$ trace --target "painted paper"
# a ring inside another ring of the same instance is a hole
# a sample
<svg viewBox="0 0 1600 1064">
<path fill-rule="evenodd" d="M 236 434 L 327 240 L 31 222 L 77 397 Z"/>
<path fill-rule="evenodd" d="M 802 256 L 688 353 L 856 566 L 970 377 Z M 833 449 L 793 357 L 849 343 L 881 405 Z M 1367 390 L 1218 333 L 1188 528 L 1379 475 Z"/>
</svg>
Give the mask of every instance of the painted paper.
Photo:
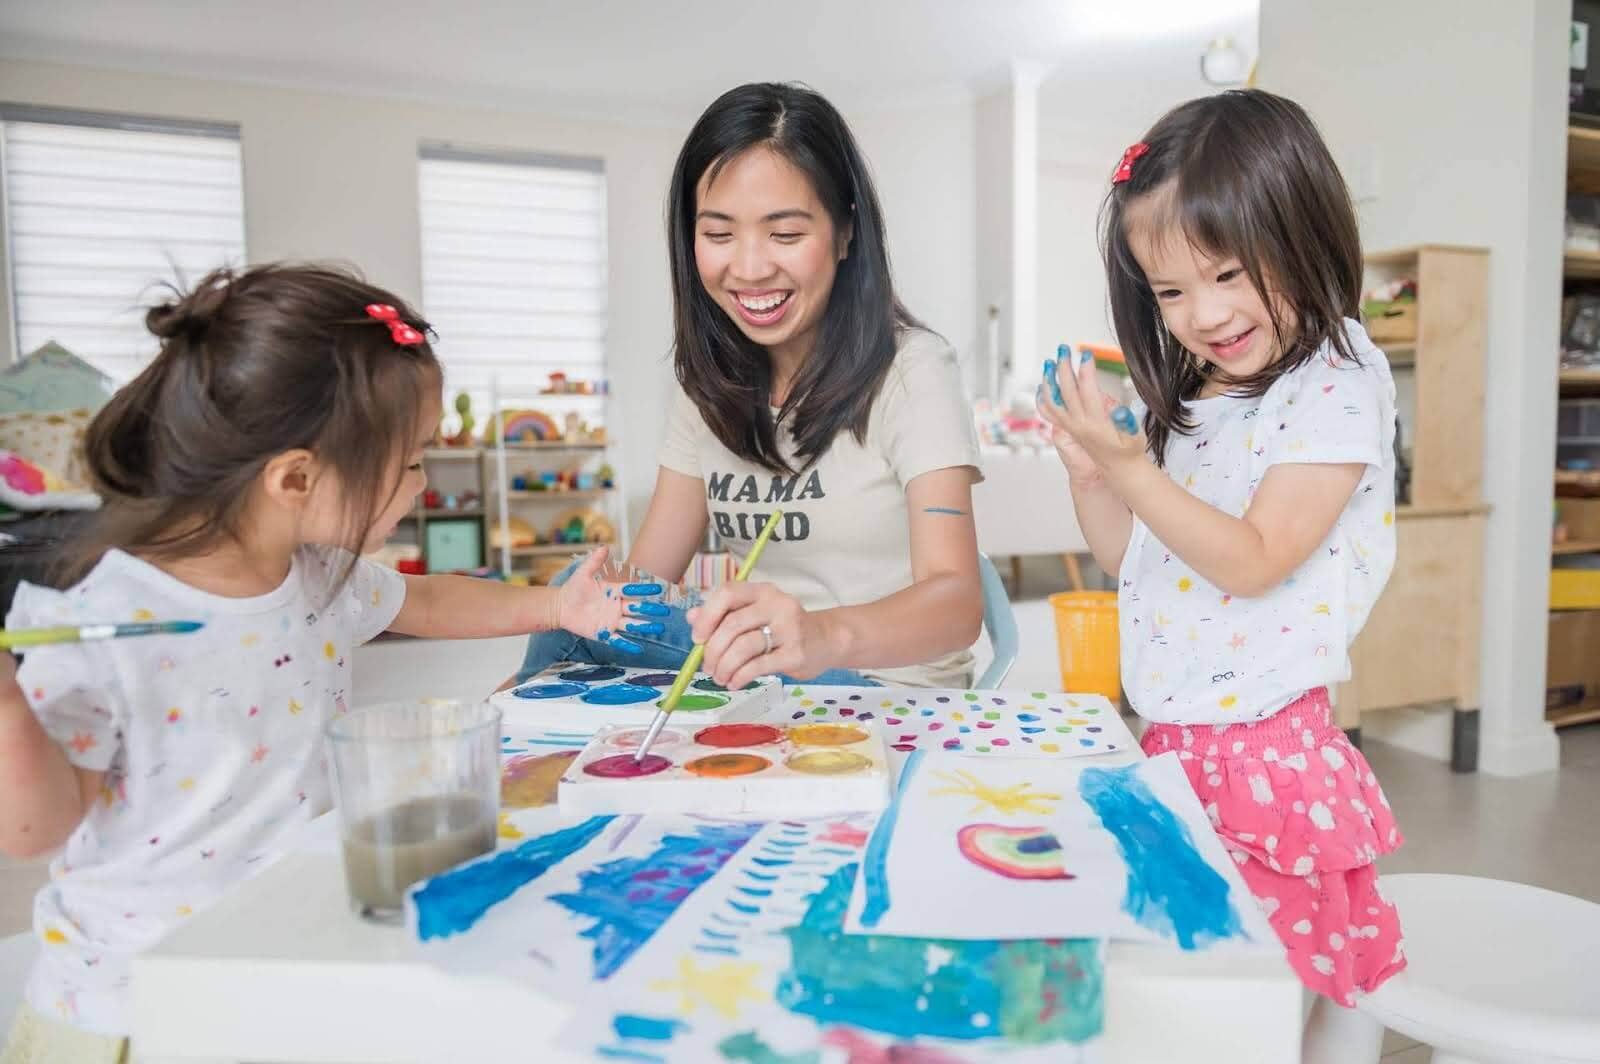
<svg viewBox="0 0 1600 1064">
<path fill-rule="evenodd" d="M 989 942 L 850 936 L 843 932 L 843 919 L 872 818 L 857 816 L 828 821 L 793 821 L 769 825 L 606 985 L 582 1000 L 561 1040 L 565 1047 L 607 1058 L 648 1061 L 853 1062 L 1076 1061 L 1089 1060 L 1102 1023 L 1102 951 L 1099 942 Z"/>
<path fill-rule="evenodd" d="M 1277 939 L 1213 831 L 1174 754 L 1123 766 L 1103 768 L 1061 763 L 963 759 L 912 754 L 903 765 L 899 789 L 868 844 L 845 924 L 850 931 L 865 934 L 1013 940 L 1046 937 L 1102 937 L 1168 943 L 1187 950 L 1219 945 L 1282 949 Z"/>
<path fill-rule="evenodd" d="M 905 753 L 924 750 L 998 758 L 1068 758 L 1135 749 L 1136 741 L 1114 706 L 1102 696 L 1054 694 L 1036 691 L 981 691 L 856 687 L 807 687 L 803 685 L 787 689 L 781 710 L 769 719 L 785 721 L 879 721 L 893 749 Z"/>
<path fill-rule="evenodd" d="M 760 823 L 722 822 L 690 817 L 595 816 L 542 833 L 414 887 L 408 899 L 408 921 L 424 959 L 447 969 L 478 975 L 497 974 L 518 978 L 561 996 L 570 995 L 574 984 L 610 979 L 674 913 L 761 829 Z"/>
</svg>

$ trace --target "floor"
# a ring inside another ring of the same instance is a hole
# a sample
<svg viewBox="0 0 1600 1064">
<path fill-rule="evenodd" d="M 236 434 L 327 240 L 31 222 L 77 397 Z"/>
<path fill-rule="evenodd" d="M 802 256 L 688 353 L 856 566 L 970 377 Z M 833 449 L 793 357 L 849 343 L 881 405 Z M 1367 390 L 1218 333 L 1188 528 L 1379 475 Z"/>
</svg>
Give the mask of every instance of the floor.
<svg viewBox="0 0 1600 1064">
<path fill-rule="evenodd" d="M 1557 773 L 1517 779 L 1453 774 L 1445 764 L 1373 741 L 1364 750 L 1382 782 L 1408 839 L 1405 846 L 1382 864 L 1385 872 L 1439 871 L 1517 880 L 1600 902 L 1600 846 L 1596 846 L 1593 819 L 1600 806 L 1600 723 L 1562 730 L 1562 765 Z M 481 696 L 511 674 L 521 659 L 521 640 L 489 640 L 458 643 L 382 642 L 362 649 L 354 662 L 363 703 L 420 696 Z M 1033 688 L 1059 686 L 1052 623 L 1043 596 L 1064 586 L 1058 562 L 1039 557 L 1025 566 L 1023 594 L 1015 604 L 1022 644 L 1006 685 Z M 43 861 L 17 862 L 0 857 L 0 937 L 28 928 L 32 895 L 47 875 Z M 1429 1050 L 1392 1034 L 1385 1044 L 1384 1064 L 1426 1064 Z M 979 669 L 988 661 L 987 649 L 979 649 Z"/>
</svg>

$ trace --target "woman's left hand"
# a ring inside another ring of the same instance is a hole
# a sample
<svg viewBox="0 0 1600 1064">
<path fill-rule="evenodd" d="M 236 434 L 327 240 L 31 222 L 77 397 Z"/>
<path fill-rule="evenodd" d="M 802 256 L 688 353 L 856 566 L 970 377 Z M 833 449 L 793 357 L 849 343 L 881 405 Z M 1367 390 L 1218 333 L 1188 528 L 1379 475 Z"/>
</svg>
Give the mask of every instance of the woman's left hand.
<svg viewBox="0 0 1600 1064">
<path fill-rule="evenodd" d="M 801 678 L 817 675 L 828 668 L 825 626 L 818 615 L 806 611 L 797 599 L 769 583 L 731 583 L 714 590 L 702 606 L 688 613 L 695 643 L 705 643 L 704 668 L 718 684 L 735 691 L 763 675 L 779 673 Z"/>
<path fill-rule="evenodd" d="M 1118 404 L 1100 389 L 1093 360 L 1079 361 L 1075 367 L 1064 361 L 1056 363 L 1056 381 L 1060 389 L 1061 403 L 1041 401 L 1038 409 L 1052 427 L 1064 433 L 1093 460 L 1100 469 L 1110 473 L 1115 466 L 1144 458 L 1147 452 L 1147 439 L 1141 430 L 1132 436 L 1118 429 L 1111 416 Z"/>
</svg>

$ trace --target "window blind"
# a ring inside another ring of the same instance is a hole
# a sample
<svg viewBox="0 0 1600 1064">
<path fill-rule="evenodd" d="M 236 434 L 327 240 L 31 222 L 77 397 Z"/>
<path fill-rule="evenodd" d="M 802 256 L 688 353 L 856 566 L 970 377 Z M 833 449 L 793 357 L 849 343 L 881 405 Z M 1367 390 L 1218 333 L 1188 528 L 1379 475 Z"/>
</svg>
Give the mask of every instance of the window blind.
<svg viewBox="0 0 1600 1064">
<path fill-rule="evenodd" d="M 419 168 L 424 313 L 440 335 L 436 349 L 445 368 L 447 391 L 473 394 L 481 416 L 492 379 L 497 379 L 501 397 L 512 399 L 535 395 L 558 370 L 573 379 L 604 380 L 606 375 L 607 281 L 605 177 L 600 160 L 470 151 L 440 145 L 423 145 Z"/>
<path fill-rule="evenodd" d="M 143 326 L 144 307 L 160 296 L 159 281 L 193 283 L 216 266 L 244 264 L 245 249 L 239 128 L 221 124 L 172 122 L 0 105 L 0 153 L 14 323 L 19 357 L 52 339 L 117 380 L 126 382 L 154 355 L 156 342 Z"/>
</svg>

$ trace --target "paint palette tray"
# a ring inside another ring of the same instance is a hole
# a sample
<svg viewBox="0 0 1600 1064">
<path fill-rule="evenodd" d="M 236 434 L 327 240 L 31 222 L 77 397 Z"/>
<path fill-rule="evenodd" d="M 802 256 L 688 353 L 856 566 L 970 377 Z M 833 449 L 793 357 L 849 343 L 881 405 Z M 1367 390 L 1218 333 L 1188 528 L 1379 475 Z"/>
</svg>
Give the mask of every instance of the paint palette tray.
<svg viewBox="0 0 1600 1064">
<path fill-rule="evenodd" d="M 493 696 L 492 702 L 511 720 L 528 727 L 593 732 L 606 725 L 648 726 L 675 678 L 675 671 L 563 662 L 555 664 L 521 684 Z M 740 691 L 730 691 L 717 685 L 708 674 L 699 673 L 691 683 L 674 712 L 673 720 L 695 726 L 757 719 L 780 704 L 783 694 L 782 682 L 775 676 L 763 676 Z"/>
<path fill-rule="evenodd" d="M 754 814 L 772 817 L 809 816 L 883 809 L 888 803 L 892 779 L 885 740 L 874 724 L 808 722 L 792 726 L 760 723 L 729 723 L 684 727 L 676 712 L 641 764 L 633 758 L 646 729 L 636 727 L 603 729 L 567 768 L 558 786 L 559 809 L 567 814 L 644 813 Z"/>
</svg>

